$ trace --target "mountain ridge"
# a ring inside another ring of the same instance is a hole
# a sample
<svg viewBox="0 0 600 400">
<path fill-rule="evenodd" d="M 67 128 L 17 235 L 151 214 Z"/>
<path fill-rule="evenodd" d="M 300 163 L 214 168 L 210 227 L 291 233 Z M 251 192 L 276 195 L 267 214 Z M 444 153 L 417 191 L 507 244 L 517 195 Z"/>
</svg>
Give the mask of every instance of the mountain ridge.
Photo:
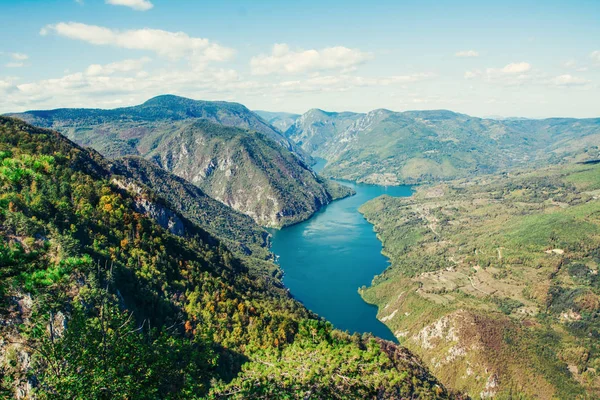
<svg viewBox="0 0 600 400">
<path fill-rule="evenodd" d="M 543 165 L 569 158 L 587 148 L 593 149 L 595 142 L 600 141 L 600 118 L 575 119 L 571 118 L 551 118 L 539 120 L 517 119 L 504 120 L 484 119 L 448 110 L 420 110 L 397 112 L 379 108 L 366 113 L 339 113 L 310 110 L 299 118 L 285 133 L 308 153 L 329 160 L 322 174 L 326 176 L 362 182 L 392 185 L 428 182 L 506 170 L 532 163 Z"/>
</svg>

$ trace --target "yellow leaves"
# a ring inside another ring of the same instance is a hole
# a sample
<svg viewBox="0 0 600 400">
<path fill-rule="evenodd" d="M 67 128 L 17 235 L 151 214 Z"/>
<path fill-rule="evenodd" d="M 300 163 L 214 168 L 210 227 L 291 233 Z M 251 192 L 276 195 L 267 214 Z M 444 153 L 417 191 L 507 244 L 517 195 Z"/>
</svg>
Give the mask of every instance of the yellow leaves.
<svg viewBox="0 0 600 400">
<path fill-rule="evenodd" d="M 105 204 L 103 208 L 105 212 L 112 212 L 113 208 L 112 204 L 108 203 L 106 204 Z"/>
<path fill-rule="evenodd" d="M 122 249 L 125 249 L 129 243 L 128 239 L 127 238 L 120 240 L 120 245 Z"/>
</svg>

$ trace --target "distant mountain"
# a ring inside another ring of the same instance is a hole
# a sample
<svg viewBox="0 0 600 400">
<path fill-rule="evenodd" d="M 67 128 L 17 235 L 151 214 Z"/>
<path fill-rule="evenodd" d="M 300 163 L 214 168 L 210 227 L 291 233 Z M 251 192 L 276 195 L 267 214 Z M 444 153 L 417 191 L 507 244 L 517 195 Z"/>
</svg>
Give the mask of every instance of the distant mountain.
<svg viewBox="0 0 600 400">
<path fill-rule="evenodd" d="M 282 227 L 308 218 L 323 205 L 337 198 L 349 195 L 351 191 L 339 185 L 320 178 L 309 169 L 310 159 L 302 149 L 244 106 L 236 103 L 197 101 L 168 95 L 154 98 L 139 106 L 108 110 L 84 109 L 62 109 L 47 111 L 33 111 L 13 115 L 38 126 L 57 129 L 80 145 L 92 147 L 104 155 L 113 158 L 128 155 L 150 158 L 166 169 L 198 186 L 208 195 L 249 216 L 263 226 Z"/>
<path fill-rule="evenodd" d="M 163 136 L 154 149 L 147 153 L 144 157 L 151 159 L 164 168 L 198 186 L 212 197 L 237 210 L 250 216 L 262 226 L 279 227 L 299 222 L 307 218 L 324 205 L 337 198 L 348 196 L 352 193 L 348 188 L 321 178 L 317 175 L 302 161 L 263 134 L 257 132 L 215 124 L 206 120 L 199 120 L 182 124 L 177 130 Z"/>
<path fill-rule="evenodd" d="M 254 112 L 270 124 L 282 132 L 284 132 L 301 116 L 298 114 L 289 113 L 283 112 L 273 112 L 258 110 L 254 110 Z"/>
<path fill-rule="evenodd" d="M 339 132 L 343 132 L 351 126 L 361 114 L 346 112 L 338 113 L 332 112 L 328 112 L 318 109 L 311 109 L 297 119 L 293 125 L 284 134 L 294 141 L 308 153 L 318 156 L 326 154 L 320 150 L 327 147 L 334 142 L 336 137 Z"/>
<path fill-rule="evenodd" d="M 187 120 L 203 118 L 223 125 L 249 129 L 262 133 L 288 149 L 295 152 L 306 161 L 311 162 L 309 158 L 276 129 L 241 104 L 221 101 L 201 101 L 170 95 L 161 95 L 153 98 L 138 106 L 113 109 L 60 109 L 41 111 L 29 111 L 21 113 L 7 114 L 40 127 L 55 129 L 81 145 L 93 147 L 107 157 L 116 157 L 124 155 L 139 155 L 148 151 L 160 137 L 163 132 L 172 128 L 175 123 Z"/>
<path fill-rule="evenodd" d="M 286 135 L 312 155 L 327 159 L 328 163 L 323 172 L 325 176 L 382 184 L 414 183 L 495 172 L 517 167 L 555 163 L 572 154 L 597 145 L 600 141 L 600 119 L 579 119 L 558 118 L 542 120 L 520 119 L 495 120 L 478 118 L 443 110 L 397 112 L 381 109 L 364 114 L 326 112 L 321 110 L 311 110 L 304 114 L 286 131 Z"/>
</svg>

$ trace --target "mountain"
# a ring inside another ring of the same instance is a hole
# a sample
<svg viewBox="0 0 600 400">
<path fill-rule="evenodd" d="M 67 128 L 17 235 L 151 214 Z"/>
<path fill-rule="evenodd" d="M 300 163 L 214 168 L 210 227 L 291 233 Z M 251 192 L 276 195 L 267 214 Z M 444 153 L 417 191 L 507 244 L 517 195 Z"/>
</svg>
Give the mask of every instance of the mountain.
<svg viewBox="0 0 600 400">
<path fill-rule="evenodd" d="M 105 156 L 115 158 L 125 155 L 137 155 L 153 160 L 166 169 L 200 187 L 206 194 L 251 217 L 260 225 L 277 228 L 301 221 L 309 217 L 322 206 L 337 198 L 348 196 L 352 192 L 341 185 L 321 179 L 306 166 L 310 160 L 300 148 L 245 107 L 235 103 L 198 101 L 172 96 L 159 96 L 139 106 L 111 110 L 63 109 L 48 111 L 33 111 L 13 115 L 38 126 L 57 129 L 80 145 L 93 147 Z"/>
<path fill-rule="evenodd" d="M 221 101 L 201 101 L 170 95 L 162 95 L 153 98 L 140 105 L 136 106 L 107 110 L 101 109 L 61 109 L 42 111 L 30 111 L 7 115 L 21 119 L 36 126 L 57 130 L 80 145 L 93 147 L 107 157 L 116 157 L 126 155 L 141 155 L 153 147 L 165 130 L 169 130 L 180 121 L 203 118 L 219 124 L 253 130 L 262 133 L 291 151 L 297 151 L 298 156 L 310 162 L 309 158 L 290 141 L 275 129 L 241 104 Z"/>
<path fill-rule="evenodd" d="M 363 114 L 341 113 L 330 113 L 319 110 L 310 110 L 296 121 L 285 133 L 308 153 L 329 160 L 323 172 L 324 176 L 381 184 L 417 183 L 449 179 L 508 170 L 514 168 L 553 164 L 586 148 L 592 148 L 600 142 L 600 119 L 575 119 L 557 118 L 542 120 L 514 119 L 498 120 L 478 118 L 443 110 L 397 112 L 382 109 Z"/>
<path fill-rule="evenodd" d="M 147 190 L 139 191 L 141 183 L 123 184 L 123 176 L 113 174 L 113 164 L 96 152 L 79 147 L 56 132 L 37 128 L 15 119 L 0 117 L 0 326 L 0 393 L 3 398 L 224 398 L 352 398 L 465 398 L 447 391 L 408 350 L 370 336 L 348 335 L 310 313 L 271 277 L 250 276 L 248 267 L 215 237 L 172 208 L 168 201 Z"/>
<path fill-rule="evenodd" d="M 338 132 L 343 132 L 351 126 L 361 114 L 346 112 L 340 113 L 328 112 L 318 109 L 311 109 L 297 119 L 284 134 L 295 142 L 309 154 L 325 158 L 325 152 L 321 151 L 335 142 Z"/>
<path fill-rule="evenodd" d="M 279 131 L 284 132 L 292 125 L 293 125 L 300 116 L 299 114 L 288 113 L 284 112 L 273 112 L 257 110 L 252 111 L 259 116 L 267 122 L 272 126 L 278 129 Z"/>
<path fill-rule="evenodd" d="M 262 226 L 281 227 L 305 220 L 320 208 L 334 199 L 350 195 L 351 191 L 345 187 L 321 178 L 299 159 L 265 136 L 256 132 L 214 124 L 205 120 L 198 120 L 181 126 L 179 130 L 164 136 L 159 145 L 145 156 L 164 168 L 198 186 L 211 196 L 229 206 L 250 216 Z"/>
<path fill-rule="evenodd" d="M 597 161 L 562 165 L 515 173 L 484 176 L 419 187 L 412 198 L 379 197 L 363 205 L 360 210 L 375 227 L 392 265 L 360 291 L 365 300 L 378 306 L 378 318 L 390 327 L 402 344 L 421 356 L 424 361 L 445 384 L 468 392 L 474 398 L 496 395 L 500 398 L 599 398 L 600 336 L 600 165 Z M 600 153 L 596 150 L 589 156 L 598 161 Z"/>
</svg>

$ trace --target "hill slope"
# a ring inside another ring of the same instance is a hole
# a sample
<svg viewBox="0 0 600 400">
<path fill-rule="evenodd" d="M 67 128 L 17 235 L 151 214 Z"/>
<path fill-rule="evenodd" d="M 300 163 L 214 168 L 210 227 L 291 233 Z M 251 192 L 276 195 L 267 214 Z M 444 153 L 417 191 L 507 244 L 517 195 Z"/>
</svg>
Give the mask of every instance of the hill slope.
<svg viewBox="0 0 600 400">
<path fill-rule="evenodd" d="M 301 116 L 286 134 L 309 153 L 329 161 L 323 172 L 325 176 L 383 184 L 415 183 L 463 177 L 478 174 L 492 173 L 518 167 L 552 164 L 580 150 L 596 147 L 600 140 L 600 119 L 572 119 L 558 118 L 543 120 L 512 119 L 502 121 L 478 118 L 443 110 L 398 112 L 381 109 L 364 114 L 334 113 L 312 110 Z"/>
<path fill-rule="evenodd" d="M 153 160 L 166 169 L 200 187 L 209 195 L 229 206 L 250 216 L 262 226 L 279 227 L 299 222 L 308 218 L 322 206 L 337 198 L 344 197 L 351 194 L 351 190 L 334 182 L 327 181 L 321 178 L 295 156 L 260 133 L 217 125 L 203 119 L 190 123 L 184 124 L 176 131 L 164 136 L 159 144 L 145 156 Z"/>
<path fill-rule="evenodd" d="M 341 186 L 322 179 L 314 174 L 303 160 L 303 151 L 256 115 L 240 104 L 221 102 L 203 102 L 172 96 L 159 96 L 139 106 L 110 110 L 70 109 L 26 112 L 15 116 L 38 126 L 57 129 L 80 145 L 91 146 L 109 158 L 127 155 L 137 155 L 153 159 L 166 169 L 198 186 L 210 196 L 253 218 L 260 226 L 281 227 L 301 221 L 309 217 L 323 205 L 334 199 L 350 195 L 350 191 Z M 203 146 L 205 140 L 210 147 Z"/>
<path fill-rule="evenodd" d="M 374 338 L 352 337 L 315 318 L 272 280 L 250 276 L 244 263 L 234 257 L 218 240 L 173 210 L 161 198 L 113 183 L 109 162 L 94 152 L 80 148 L 53 131 L 38 129 L 17 120 L 0 117 L 0 311 L 3 323 L 0 327 L 0 393 L 3 397 L 74 398 L 304 398 L 307 394 L 321 398 L 375 397 L 394 398 L 453 398 L 407 350 Z"/>
<path fill-rule="evenodd" d="M 365 300 L 379 306 L 378 317 L 390 327 L 402 343 L 421 356 L 444 383 L 468 391 L 474 397 L 493 393 L 516 396 L 520 393 L 535 398 L 598 398 L 600 394 L 600 341 L 600 282 L 598 271 L 600 264 L 600 164 L 589 163 L 566 166 L 508 175 L 493 175 L 430 187 L 420 187 L 412 198 L 380 197 L 365 204 L 360 210 L 374 226 L 393 265 L 360 292 Z"/>
<path fill-rule="evenodd" d="M 121 175 L 124 179 L 117 177 L 112 179 L 122 187 L 142 193 L 151 191 L 167 201 L 178 212 L 194 223 L 217 237 L 226 244 L 230 251 L 256 265 L 261 269 L 274 270 L 273 257 L 269 250 L 269 234 L 254 222 L 250 217 L 238 212 L 205 194 L 200 188 L 161 168 L 154 163 L 140 157 L 132 156 L 127 156 L 112 161 L 111 171 L 116 175 Z"/>
<path fill-rule="evenodd" d="M 141 155 L 148 152 L 164 131 L 172 130 L 172 125 L 180 121 L 203 118 L 222 125 L 253 130 L 264 134 L 289 150 L 296 151 L 301 158 L 310 162 L 310 157 L 306 158 L 305 154 L 279 132 L 243 105 L 229 102 L 196 100 L 170 95 L 161 95 L 153 98 L 138 106 L 113 109 L 62 109 L 38 111 L 30 111 L 9 115 L 23 120 L 36 126 L 57 130 L 80 145 L 92 147 L 107 157 L 116 157 L 126 155 Z"/>
</svg>

